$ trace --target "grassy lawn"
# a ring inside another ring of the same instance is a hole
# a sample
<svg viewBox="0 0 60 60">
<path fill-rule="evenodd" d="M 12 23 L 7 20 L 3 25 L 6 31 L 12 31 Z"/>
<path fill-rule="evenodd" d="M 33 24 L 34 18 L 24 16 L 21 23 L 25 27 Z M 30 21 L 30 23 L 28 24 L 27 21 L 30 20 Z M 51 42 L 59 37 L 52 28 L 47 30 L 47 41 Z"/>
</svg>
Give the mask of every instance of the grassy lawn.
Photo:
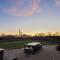
<svg viewBox="0 0 60 60">
<path fill-rule="evenodd" d="M 44 41 L 43 40 L 42 45 L 58 45 L 58 43 L 48 42 L 49 41 Z"/>
<path fill-rule="evenodd" d="M 9 49 L 15 49 L 24 47 L 24 45 L 30 42 L 33 42 L 30 40 L 24 40 L 26 41 L 21 41 L 9 42 L 0 42 L 0 48 Z M 46 41 L 41 41 L 42 45 L 55 45 L 57 44 L 50 43 Z"/>
<path fill-rule="evenodd" d="M 26 43 L 31 42 L 33 41 L 16 41 L 14 42 L 0 42 L 0 48 L 8 49 L 12 49 L 19 48 L 23 47 Z"/>
</svg>

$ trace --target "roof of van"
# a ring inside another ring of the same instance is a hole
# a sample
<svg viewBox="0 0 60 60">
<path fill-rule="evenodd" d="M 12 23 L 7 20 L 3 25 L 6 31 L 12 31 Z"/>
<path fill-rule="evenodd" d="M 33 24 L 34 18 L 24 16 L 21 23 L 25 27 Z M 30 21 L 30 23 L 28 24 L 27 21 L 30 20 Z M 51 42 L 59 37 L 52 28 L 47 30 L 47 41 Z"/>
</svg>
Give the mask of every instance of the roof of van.
<svg viewBox="0 0 60 60">
<path fill-rule="evenodd" d="M 0 51 L 3 51 L 5 49 L 0 48 Z"/>
<path fill-rule="evenodd" d="M 25 45 L 30 45 L 34 46 L 41 43 L 39 42 L 31 42 L 33 43 L 29 43 Z"/>
</svg>

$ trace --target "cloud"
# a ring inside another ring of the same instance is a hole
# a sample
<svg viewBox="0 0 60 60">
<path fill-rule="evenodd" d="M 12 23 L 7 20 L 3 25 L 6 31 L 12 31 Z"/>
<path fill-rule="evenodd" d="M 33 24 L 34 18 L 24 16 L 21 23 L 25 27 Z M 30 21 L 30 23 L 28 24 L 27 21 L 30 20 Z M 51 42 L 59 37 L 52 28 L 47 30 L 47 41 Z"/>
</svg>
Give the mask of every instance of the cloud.
<svg viewBox="0 0 60 60">
<path fill-rule="evenodd" d="M 60 7 L 60 0 L 54 0 L 54 1 L 56 5 L 56 6 Z"/>
<path fill-rule="evenodd" d="M 31 16 L 32 14 L 32 12 L 28 10 L 26 13 L 26 11 L 24 12 L 19 10 L 21 9 L 13 8 L 9 8 L 7 9 L 3 9 L 5 13 L 15 16 Z"/>
<path fill-rule="evenodd" d="M 9 4 L 9 6 L 8 7 L 4 7 L 3 12 L 4 12 L 11 15 L 20 16 L 31 16 L 37 13 L 40 13 L 41 9 L 40 1 L 42 0 L 8 0 Z"/>
<path fill-rule="evenodd" d="M 39 4 L 40 0 L 32 0 L 32 13 L 37 12 L 35 13 L 40 13 L 40 4 L 39 6 L 40 2 Z"/>
</svg>

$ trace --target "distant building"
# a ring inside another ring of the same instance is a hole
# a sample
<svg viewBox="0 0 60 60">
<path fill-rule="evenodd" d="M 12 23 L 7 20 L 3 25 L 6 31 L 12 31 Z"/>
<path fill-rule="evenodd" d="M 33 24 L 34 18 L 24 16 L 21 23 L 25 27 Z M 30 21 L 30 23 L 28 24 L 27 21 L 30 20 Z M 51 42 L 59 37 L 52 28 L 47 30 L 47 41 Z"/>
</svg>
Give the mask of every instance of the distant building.
<svg viewBox="0 0 60 60">
<path fill-rule="evenodd" d="M 1 34 L 1 36 L 7 36 L 5 34 Z"/>
<path fill-rule="evenodd" d="M 25 38 L 30 37 L 32 36 L 26 34 L 22 34 L 21 37 Z"/>
<path fill-rule="evenodd" d="M 20 29 L 19 30 L 19 35 L 21 38 L 22 33 Z"/>
</svg>

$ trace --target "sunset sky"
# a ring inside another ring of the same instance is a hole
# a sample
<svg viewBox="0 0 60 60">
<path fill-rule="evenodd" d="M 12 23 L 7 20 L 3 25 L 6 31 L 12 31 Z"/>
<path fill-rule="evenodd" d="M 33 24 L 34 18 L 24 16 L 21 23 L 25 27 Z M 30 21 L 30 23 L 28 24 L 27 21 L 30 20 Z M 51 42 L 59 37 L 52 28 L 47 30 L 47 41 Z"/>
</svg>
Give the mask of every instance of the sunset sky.
<svg viewBox="0 0 60 60">
<path fill-rule="evenodd" d="M 2 33 L 7 34 L 17 34 L 19 29 L 20 28 L 23 33 L 32 34 L 40 32 L 60 32 L 60 0 L 0 0 L 0 34 L 4 34 Z"/>
</svg>

